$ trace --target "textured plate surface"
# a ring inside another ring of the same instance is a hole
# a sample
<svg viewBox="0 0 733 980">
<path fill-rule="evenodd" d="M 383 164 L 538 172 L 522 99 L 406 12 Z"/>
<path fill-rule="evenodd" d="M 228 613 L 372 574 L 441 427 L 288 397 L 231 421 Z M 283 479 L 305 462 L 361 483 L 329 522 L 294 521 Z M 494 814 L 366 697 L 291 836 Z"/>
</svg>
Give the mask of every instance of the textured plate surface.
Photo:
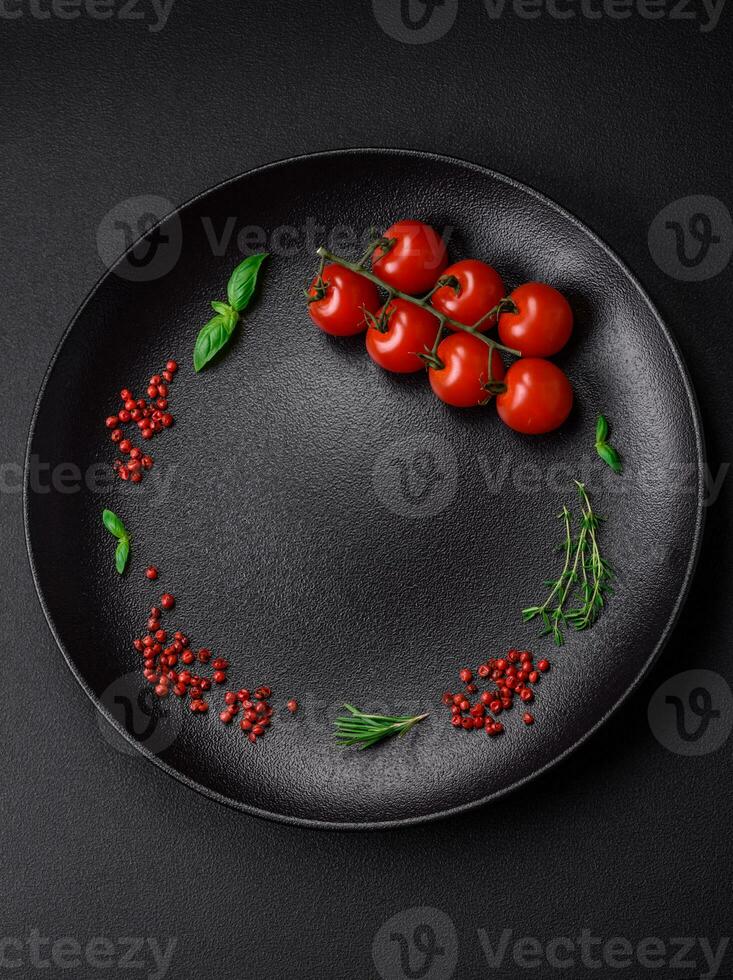
<svg viewBox="0 0 733 980">
<path fill-rule="evenodd" d="M 348 151 L 298 158 L 246 174 L 195 199 L 149 235 L 161 242 L 159 277 L 145 281 L 124 261 L 99 282 L 71 325 L 44 382 L 29 442 L 26 478 L 26 530 L 37 588 L 52 629 L 72 669 L 96 705 L 150 758 L 201 791 L 260 815 L 327 826 L 377 826 L 431 818 L 488 800 L 526 781 L 578 746 L 631 691 L 660 652 L 684 599 L 697 555 L 702 523 L 703 443 L 694 397 L 675 346 L 638 284 L 601 242 L 571 216 L 526 187 L 479 167 L 424 154 L 392 151 Z M 520 438 L 500 424 L 492 407 L 458 414 L 434 400 L 424 377 L 397 378 L 380 371 L 365 355 L 362 338 L 334 341 L 312 327 L 299 292 L 315 267 L 313 250 L 324 241 L 355 256 L 370 225 L 384 227 L 402 216 L 418 217 L 446 231 L 453 259 L 473 254 L 497 266 L 509 288 L 532 278 L 552 282 L 570 298 L 578 321 L 573 341 L 557 359 L 573 380 L 578 401 L 568 424 L 558 433 L 535 439 Z M 219 693 L 208 716 L 192 715 L 175 699 L 160 706 L 147 700 L 132 637 L 144 631 L 147 608 L 167 589 L 178 601 L 164 623 L 230 660 L 232 686 L 271 685 L 278 711 L 272 732 L 255 747 L 218 721 Z M 561 652 L 520 619 L 520 608 L 543 595 L 542 581 L 558 562 L 559 509 L 574 504 L 575 478 L 585 479 L 604 524 L 603 547 L 619 575 L 616 594 L 595 629 L 570 636 Z M 537 692 L 535 726 L 526 729 L 514 709 L 501 739 L 453 731 L 439 695 L 457 685 L 457 671 L 512 647 L 529 648 L 554 663 Z M 150 445 L 157 465 L 139 488 L 101 478 L 116 456 L 103 425 L 124 385 L 144 396 L 147 379 L 171 355 L 182 364 L 170 396 L 176 425 Z M 272 252 L 255 302 L 225 357 L 196 377 L 189 361 L 194 339 L 244 247 L 257 252 L 263 245 Z M 411 735 L 364 753 L 338 751 L 331 735 L 332 719 L 345 699 L 375 712 L 433 712 Z M 112 542 L 100 524 L 104 506 L 120 513 L 134 537 L 131 567 L 122 580 L 114 573 Z M 594 457 L 593 428 L 599 411 L 607 414 L 627 466 L 618 479 Z M 148 583 L 142 571 L 151 562 L 161 567 L 158 583 Z M 295 718 L 282 708 L 291 695 L 302 703 Z"/>
</svg>

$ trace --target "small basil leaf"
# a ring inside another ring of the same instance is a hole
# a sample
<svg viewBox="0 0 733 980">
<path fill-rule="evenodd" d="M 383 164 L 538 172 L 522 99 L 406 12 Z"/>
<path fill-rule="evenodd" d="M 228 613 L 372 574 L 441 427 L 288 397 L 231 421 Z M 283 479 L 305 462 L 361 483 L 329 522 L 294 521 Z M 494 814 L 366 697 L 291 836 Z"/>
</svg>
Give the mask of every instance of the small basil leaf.
<svg viewBox="0 0 733 980">
<path fill-rule="evenodd" d="M 604 444 L 597 445 L 597 452 L 600 457 L 614 472 L 618 474 L 622 472 L 622 464 L 618 453 L 610 444 Z"/>
<path fill-rule="evenodd" d="M 122 539 L 128 537 L 127 531 L 121 519 L 112 511 L 105 509 L 102 516 L 104 525 L 109 532 L 117 539 Z"/>
<path fill-rule="evenodd" d="M 212 301 L 211 304 L 212 307 L 215 312 L 222 315 L 226 317 L 230 317 L 232 312 L 236 313 L 229 304 L 217 301 Z"/>
<path fill-rule="evenodd" d="M 117 571 L 120 575 L 124 573 L 130 553 L 130 542 L 128 537 L 124 537 L 120 539 L 115 552 L 115 562 Z"/>
<path fill-rule="evenodd" d="M 194 367 L 197 373 L 224 347 L 230 338 L 238 319 L 238 314 L 232 309 L 228 308 L 228 314 L 218 314 L 203 327 L 197 338 L 193 356 Z"/>
<path fill-rule="evenodd" d="M 605 417 L 602 414 L 598 419 L 596 429 L 596 443 L 601 444 L 605 443 L 609 434 L 609 428 L 608 423 Z"/>
<path fill-rule="evenodd" d="M 248 305 L 254 293 L 260 268 L 264 260 L 268 257 L 268 253 L 258 253 L 247 258 L 235 268 L 229 280 L 227 291 L 229 303 L 237 312 L 242 312 Z"/>
</svg>

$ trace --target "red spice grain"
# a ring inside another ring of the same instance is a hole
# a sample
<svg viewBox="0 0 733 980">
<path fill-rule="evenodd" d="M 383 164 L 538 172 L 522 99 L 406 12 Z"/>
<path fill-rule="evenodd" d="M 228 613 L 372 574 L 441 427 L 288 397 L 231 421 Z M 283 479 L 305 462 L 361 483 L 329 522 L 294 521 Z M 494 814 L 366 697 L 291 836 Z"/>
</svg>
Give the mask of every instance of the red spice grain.
<svg viewBox="0 0 733 980">
<path fill-rule="evenodd" d="M 483 690 L 473 705 L 467 696 L 479 693 L 470 668 L 463 668 L 458 674 L 466 686 L 466 695 L 456 695 L 446 692 L 441 699 L 444 705 L 450 709 L 452 726 L 469 731 L 474 728 L 484 728 L 489 735 L 496 735 L 504 732 L 504 726 L 495 719 L 499 714 L 512 708 L 515 698 L 527 705 L 535 700 L 534 685 L 540 681 L 542 673 L 549 669 L 549 663 L 544 659 L 535 666 L 531 652 L 511 649 L 503 658 L 489 659 L 475 670 L 478 677 L 485 680 L 490 678 L 496 685 L 495 689 Z M 532 725 L 536 719 L 526 711 L 521 718 L 525 725 Z"/>
</svg>

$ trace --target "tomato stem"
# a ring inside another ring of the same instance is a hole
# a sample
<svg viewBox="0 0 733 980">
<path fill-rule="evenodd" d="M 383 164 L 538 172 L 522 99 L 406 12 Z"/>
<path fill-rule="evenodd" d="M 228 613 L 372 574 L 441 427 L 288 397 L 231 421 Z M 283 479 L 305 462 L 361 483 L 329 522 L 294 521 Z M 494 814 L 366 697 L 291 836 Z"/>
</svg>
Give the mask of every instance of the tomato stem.
<svg viewBox="0 0 733 980">
<path fill-rule="evenodd" d="M 433 346 L 431 350 L 417 355 L 427 366 L 441 371 L 445 366 L 437 354 L 437 350 L 446 327 L 445 317 L 441 315 L 439 318 L 439 326 Z M 490 350 L 490 357 L 492 352 Z"/>
<path fill-rule="evenodd" d="M 493 355 L 494 351 L 490 349 L 488 356 L 488 379 L 487 383 L 484 387 L 487 392 L 491 395 L 498 395 L 506 392 L 507 386 L 502 382 L 495 382 L 493 370 Z"/>
<path fill-rule="evenodd" d="M 502 312 L 519 313 L 518 307 L 510 297 L 505 297 L 494 307 L 489 311 L 474 324 L 474 329 L 478 329 L 484 322 L 499 316 Z"/>
<path fill-rule="evenodd" d="M 452 287 L 457 295 L 460 295 L 461 287 L 459 282 L 454 276 L 441 276 L 431 290 L 421 298 L 423 302 L 428 302 L 438 290 L 446 286 Z"/>
<path fill-rule="evenodd" d="M 322 260 L 340 265 L 367 279 L 389 294 L 389 300 L 396 297 L 426 310 L 451 329 L 463 331 L 476 337 L 486 344 L 489 348 L 499 350 L 516 357 L 521 357 L 521 352 L 498 343 L 480 332 L 475 326 L 468 326 L 443 315 L 423 299 L 415 297 L 389 286 L 373 273 L 358 263 L 351 262 L 338 256 L 322 246 L 317 249 L 317 254 Z M 512 300 L 502 300 L 494 309 L 481 318 L 479 325 L 487 319 L 495 315 L 503 309 L 508 309 L 506 304 Z"/>
</svg>

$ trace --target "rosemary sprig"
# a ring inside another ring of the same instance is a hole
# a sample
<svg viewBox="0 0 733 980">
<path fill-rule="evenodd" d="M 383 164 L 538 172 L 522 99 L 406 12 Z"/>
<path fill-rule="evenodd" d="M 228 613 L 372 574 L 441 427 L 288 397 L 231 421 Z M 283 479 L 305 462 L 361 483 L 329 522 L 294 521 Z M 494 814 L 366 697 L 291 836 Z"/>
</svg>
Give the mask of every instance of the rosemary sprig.
<svg viewBox="0 0 733 980">
<path fill-rule="evenodd" d="M 552 589 L 543 604 L 526 607 L 522 612 L 523 622 L 530 622 L 539 616 L 544 626 L 541 636 L 551 634 L 556 645 L 561 647 L 564 643 L 564 630 L 569 626 L 580 631 L 588 628 L 595 623 L 605 603 L 607 595 L 612 594 L 611 584 L 614 574 L 611 567 L 601 554 L 598 542 L 598 531 L 602 519 L 594 513 L 585 485 L 575 480 L 581 504 L 580 527 L 576 538 L 572 537 L 570 512 L 565 506 L 560 515 L 564 523 L 565 540 L 562 546 L 565 556 L 564 566 L 558 578 L 547 583 Z M 579 591 L 579 606 L 566 608 L 571 596 Z"/>
<path fill-rule="evenodd" d="M 336 731 L 336 737 L 340 746 L 347 747 L 357 745 L 359 749 L 365 749 L 386 738 L 396 735 L 404 735 L 415 725 L 425 718 L 427 714 L 412 716 L 385 716 L 365 713 L 349 704 L 344 704 L 345 709 L 351 713 L 347 716 L 338 716 L 335 721 Z"/>
</svg>

